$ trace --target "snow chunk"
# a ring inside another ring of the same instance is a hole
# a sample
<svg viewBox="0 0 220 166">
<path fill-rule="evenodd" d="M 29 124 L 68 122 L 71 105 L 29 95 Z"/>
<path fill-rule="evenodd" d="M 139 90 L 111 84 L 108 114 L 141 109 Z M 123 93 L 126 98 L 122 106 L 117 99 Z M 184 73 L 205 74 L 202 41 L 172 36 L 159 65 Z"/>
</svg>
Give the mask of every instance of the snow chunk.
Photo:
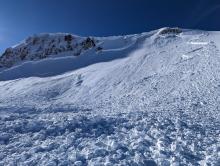
<svg viewBox="0 0 220 166">
<path fill-rule="evenodd" d="M 195 41 L 190 41 L 192 42 L 188 42 L 188 44 L 195 45 L 208 45 L 209 42 L 205 42 Z"/>
</svg>

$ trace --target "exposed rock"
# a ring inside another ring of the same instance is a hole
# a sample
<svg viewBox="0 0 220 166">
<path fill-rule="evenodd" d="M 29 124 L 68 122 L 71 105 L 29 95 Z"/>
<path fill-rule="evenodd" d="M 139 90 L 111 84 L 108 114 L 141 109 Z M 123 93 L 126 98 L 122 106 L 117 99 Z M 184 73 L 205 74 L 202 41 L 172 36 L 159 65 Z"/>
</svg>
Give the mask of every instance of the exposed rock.
<svg viewBox="0 0 220 166">
<path fill-rule="evenodd" d="M 172 34 L 178 34 L 182 33 L 182 30 L 179 28 L 165 28 L 159 31 L 159 35 Z"/>
<path fill-rule="evenodd" d="M 95 41 L 89 37 L 84 41 L 83 40 L 82 45 L 85 50 L 87 50 L 88 49 L 96 46 Z"/>
<path fill-rule="evenodd" d="M 69 34 L 70 35 L 65 35 L 64 38 L 65 41 L 70 42 L 73 40 L 73 36 Z"/>
</svg>

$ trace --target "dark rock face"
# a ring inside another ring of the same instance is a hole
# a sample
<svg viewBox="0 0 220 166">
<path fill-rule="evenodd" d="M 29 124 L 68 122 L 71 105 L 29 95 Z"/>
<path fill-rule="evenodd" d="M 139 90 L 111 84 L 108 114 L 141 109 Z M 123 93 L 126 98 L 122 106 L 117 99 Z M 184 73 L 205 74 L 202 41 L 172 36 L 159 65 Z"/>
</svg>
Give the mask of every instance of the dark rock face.
<svg viewBox="0 0 220 166">
<path fill-rule="evenodd" d="M 87 50 L 88 49 L 96 46 L 95 41 L 89 37 L 84 41 L 83 40 L 82 45 L 85 50 Z"/>
<path fill-rule="evenodd" d="M 97 53 L 98 52 L 99 52 L 103 50 L 103 48 L 99 46 L 96 48 Z"/>
<path fill-rule="evenodd" d="M 69 34 L 70 35 L 65 35 L 64 38 L 65 41 L 70 42 L 73 40 L 73 36 Z"/>
<path fill-rule="evenodd" d="M 178 28 L 166 28 L 162 30 L 161 30 L 159 34 L 161 35 L 170 34 L 178 34 L 182 33 L 182 30 Z"/>
<path fill-rule="evenodd" d="M 13 63 L 13 62 L 8 59 L 14 58 L 13 50 L 10 48 L 6 49 L 6 50 L 1 57 L 0 62 L 3 67 L 11 67 Z"/>
</svg>

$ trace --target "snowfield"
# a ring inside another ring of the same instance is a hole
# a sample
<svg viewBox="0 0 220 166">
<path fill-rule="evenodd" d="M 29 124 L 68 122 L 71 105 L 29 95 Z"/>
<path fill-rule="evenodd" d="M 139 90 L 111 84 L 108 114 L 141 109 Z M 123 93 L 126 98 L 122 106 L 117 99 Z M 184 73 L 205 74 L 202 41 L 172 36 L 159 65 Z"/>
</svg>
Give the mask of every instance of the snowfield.
<svg viewBox="0 0 220 166">
<path fill-rule="evenodd" d="M 79 166 L 118 165 L 145 165 L 149 166 L 160 165 L 211 165 L 218 166 L 220 162 L 220 38 L 220 32 L 210 32 L 191 30 L 183 30 L 176 28 L 164 28 L 150 32 L 126 36 L 106 37 L 94 37 L 89 40 L 82 37 L 74 37 L 73 42 L 62 40 L 66 34 L 55 34 L 35 36 L 40 42 L 33 46 L 32 38 L 17 45 L 10 49 L 2 60 L 2 66 L 0 70 L 0 165 L 42 165 L 55 166 L 74 165 Z M 59 39 L 60 43 L 56 43 L 52 50 L 42 58 L 41 53 L 48 49 L 50 42 Z M 60 51 L 56 52 L 60 45 L 64 48 Z M 24 58 L 22 50 L 28 50 Z M 42 45 L 42 40 L 47 42 Z"/>
</svg>

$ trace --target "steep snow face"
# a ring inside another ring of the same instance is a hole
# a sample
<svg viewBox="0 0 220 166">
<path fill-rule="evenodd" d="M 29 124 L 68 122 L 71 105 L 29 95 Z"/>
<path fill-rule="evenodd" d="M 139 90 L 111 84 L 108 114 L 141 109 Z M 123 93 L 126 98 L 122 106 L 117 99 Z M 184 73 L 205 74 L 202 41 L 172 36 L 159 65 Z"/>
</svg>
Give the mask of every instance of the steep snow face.
<svg viewBox="0 0 220 166">
<path fill-rule="evenodd" d="M 101 38 L 94 38 L 97 47 L 103 48 L 97 52 L 97 48 L 91 48 L 76 57 L 68 56 L 51 57 L 36 61 L 28 61 L 0 71 L 0 114 L 0 160 L 0 164 L 11 165 L 21 164 L 26 165 L 164 165 L 218 165 L 220 160 L 219 151 L 220 122 L 219 101 L 220 61 L 219 32 L 211 32 L 183 30 L 175 28 L 165 28 L 151 32 L 135 35 Z"/>
</svg>

